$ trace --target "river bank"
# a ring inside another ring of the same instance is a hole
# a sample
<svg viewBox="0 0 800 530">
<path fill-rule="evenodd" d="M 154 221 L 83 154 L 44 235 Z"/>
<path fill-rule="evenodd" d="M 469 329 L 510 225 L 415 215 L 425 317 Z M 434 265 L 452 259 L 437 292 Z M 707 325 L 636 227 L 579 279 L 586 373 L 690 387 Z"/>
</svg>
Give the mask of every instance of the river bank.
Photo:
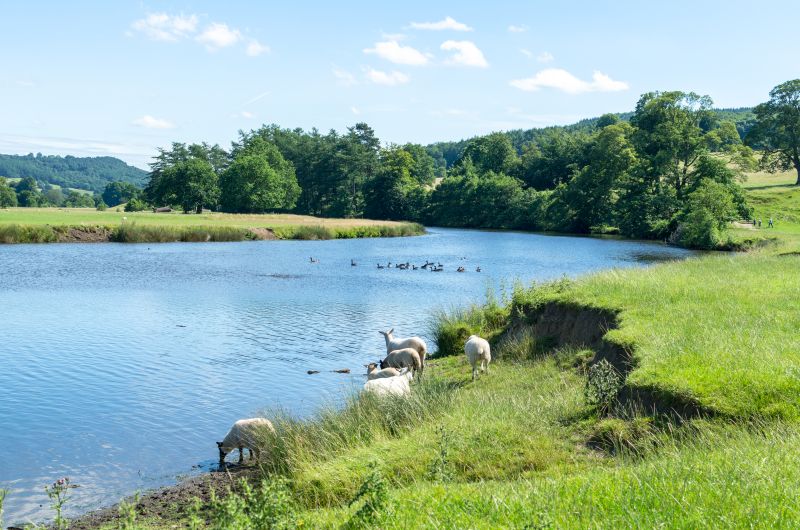
<svg viewBox="0 0 800 530">
<path fill-rule="evenodd" d="M 422 225 L 414 223 L 360 219 L 330 219 L 284 214 L 243 215 L 214 213 L 194 214 L 100 211 L 82 208 L 65 209 L 49 208 L 13 208 L 0 211 L 0 244 L 27 243 L 88 243 L 109 242 L 132 243 L 181 242 L 207 242 L 286 239 L 301 240 L 316 240 L 409 236 L 425 234 Z"/>
</svg>

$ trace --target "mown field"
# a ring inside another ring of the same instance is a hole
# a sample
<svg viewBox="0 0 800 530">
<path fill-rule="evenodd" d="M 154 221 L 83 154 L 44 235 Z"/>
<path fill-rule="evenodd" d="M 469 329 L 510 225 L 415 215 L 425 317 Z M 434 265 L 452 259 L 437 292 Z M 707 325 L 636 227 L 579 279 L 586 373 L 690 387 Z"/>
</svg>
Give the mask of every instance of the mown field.
<svg viewBox="0 0 800 530">
<path fill-rule="evenodd" d="M 355 397 L 343 408 L 329 408 L 303 421 L 269 410 L 278 432 L 263 439 L 270 454 L 253 474 L 270 478 L 268 488 L 204 503 L 198 510 L 172 505 L 159 516 L 140 517 L 136 524 L 143 528 L 249 528 L 267 521 L 274 528 L 795 528 L 800 526 L 800 335 L 800 256 L 786 251 L 794 241 L 780 236 L 776 242 L 744 254 L 711 254 L 643 269 L 604 272 L 573 281 L 515 289 L 508 299 L 440 315 L 432 321 L 434 336 L 478 333 L 494 338 L 492 371 L 473 382 L 463 353 L 430 360 L 423 379 L 414 383 L 412 398 L 385 400 Z M 564 342 L 555 349 L 550 338 L 532 333 L 537 318 L 547 308 L 558 307 L 566 320 L 589 309 L 615 315 L 615 325 L 598 331 L 606 344 L 622 347 L 632 358 L 606 412 L 588 390 L 599 381 L 587 367 L 607 354 Z M 780 186 L 775 201 L 762 206 L 774 210 L 792 209 L 794 188 Z"/>
</svg>

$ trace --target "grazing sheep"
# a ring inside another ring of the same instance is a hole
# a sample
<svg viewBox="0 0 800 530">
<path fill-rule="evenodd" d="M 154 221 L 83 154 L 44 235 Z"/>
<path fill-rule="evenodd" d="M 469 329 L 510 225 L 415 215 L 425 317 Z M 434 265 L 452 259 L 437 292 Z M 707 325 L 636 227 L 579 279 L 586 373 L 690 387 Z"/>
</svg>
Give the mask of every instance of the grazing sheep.
<svg viewBox="0 0 800 530">
<path fill-rule="evenodd" d="M 405 348 L 391 351 L 384 360 L 382 360 L 380 364 L 381 369 L 390 368 L 407 368 L 415 372 L 419 369 L 420 373 L 422 369 L 422 363 L 419 353 L 414 348 Z"/>
<path fill-rule="evenodd" d="M 478 372 L 478 365 L 480 366 L 480 370 L 485 371 L 488 375 L 489 369 L 489 364 L 491 360 L 490 344 L 484 339 L 475 335 L 471 335 L 466 342 L 464 348 L 467 359 L 472 367 L 472 380 L 474 381 Z"/>
<path fill-rule="evenodd" d="M 225 458 L 228 453 L 238 448 L 239 452 L 239 464 L 243 463 L 244 458 L 243 453 L 244 448 L 248 448 L 250 452 L 250 456 L 251 460 L 258 458 L 258 449 L 259 435 L 266 430 L 274 433 L 276 431 L 270 421 L 264 418 L 251 418 L 236 421 L 222 442 L 217 442 L 219 453 L 219 462 L 220 466 L 224 465 Z"/>
<path fill-rule="evenodd" d="M 401 374 L 396 368 L 390 367 L 379 370 L 377 368 L 379 364 L 373 363 L 369 364 L 365 365 L 367 369 L 368 380 L 371 380 L 396 376 Z"/>
<path fill-rule="evenodd" d="M 369 392 L 381 397 L 389 395 L 404 396 L 410 395 L 411 391 L 409 382 L 413 376 L 406 368 L 400 375 L 370 380 L 367 381 L 364 386 L 364 391 Z"/>
<path fill-rule="evenodd" d="M 386 342 L 387 354 L 391 353 L 393 351 L 408 348 L 413 348 L 419 353 L 421 364 L 420 371 L 424 370 L 424 364 L 426 359 L 427 349 L 426 343 L 418 336 L 403 338 L 397 338 L 393 336 L 393 328 L 388 331 L 380 331 L 378 332 L 384 336 Z"/>
</svg>

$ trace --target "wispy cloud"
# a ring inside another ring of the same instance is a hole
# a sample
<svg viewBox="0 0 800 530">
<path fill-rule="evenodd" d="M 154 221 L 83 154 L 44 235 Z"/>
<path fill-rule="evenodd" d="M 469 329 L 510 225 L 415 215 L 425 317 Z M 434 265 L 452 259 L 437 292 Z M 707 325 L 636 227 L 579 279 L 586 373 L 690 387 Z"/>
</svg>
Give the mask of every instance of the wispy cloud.
<svg viewBox="0 0 800 530">
<path fill-rule="evenodd" d="M 36 83 L 33 81 L 25 79 L 15 80 L 15 84 L 21 87 L 27 88 L 31 88 L 36 86 Z"/>
<path fill-rule="evenodd" d="M 536 56 L 536 60 L 541 63 L 547 63 L 551 62 L 556 59 L 555 58 L 551 53 L 547 51 L 542 52 Z"/>
<path fill-rule="evenodd" d="M 136 125 L 140 127 L 151 129 L 171 129 L 175 127 L 173 123 L 167 120 L 154 117 L 150 115 L 144 115 L 144 116 L 137 118 L 132 121 L 132 124 Z"/>
<path fill-rule="evenodd" d="M 176 41 L 187 37 L 196 32 L 198 22 L 198 18 L 195 14 L 187 15 L 171 15 L 163 13 L 150 13 L 144 18 L 134 21 L 131 25 L 132 29 L 143 34 L 149 39 L 159 41 Z"/>
<path fill-rule="evenodd" d="M 336 81 L 338 85 L 347 87 L 352 86 L 358 84 L 356 77 L 351 73 L 345 70 L 339 68 L 334 65 L 332 68 L 332 72 L 337 81 Z"/>
<path fill-rule="evenodd" d="M 353 106 L 350 108 L 351 112 L 355 115 L 359 115 L 361 114 L 361 110 L 358 108 L 354 106 Z"/>
<path fill-rule="evenodd" d="M 269 46 L 263 45 L 258 40 L 252 39 L 248 44 L 246 48 L 246 54 L 251 57 L 256 57 L 270 51 Z"/>
<path fill-rule="evenodd" d="M 566 70 L 554 68 L 538 71 L 533 77 L 509 81 L 510 85 L 524 91 L 537 91 L 543 88 L 550 88 L 570 94 L 580 94 L 590 92 L 606 92 L 623 91 L 629 88 L 627 83 L 614 80 L 607 75 L 597 71 L 593 72 L 592 81 L 581 80 Z"/>
<path fill-rule="evenodd" d="M 195 39 L 205 46 L 207 50 L 212 51 L 222 48 L 228 47 L 237 44 L 242 38 L 241 32 L 234 28 L 230 28 L 227 24 L 215 22 L 206 27 Z"/>
<path fill-rule="evenodd" d="M 388 72 L 380 71 L 382 70 L 369 69 L 366 73 L 367 79 L 376 84 L 387 86 L 394 86 L 408 83 L 410 80 L 409 76 L 401 72 L 396 71 Z"/>
<path fill-rule="evenodd" d="M 423 30 L 442 30 L 465 31 L 473 31 L 473 28 L 465 24 L 458 22 L 448 15 L 443 20 L 436 22 L 411 22 L 410 27 L 414 29 Z"/>
<path fill-rule="evenodd" d="M 525 25 L 509 25 L 508 28 L 508 32 L 515 33 L 520 33 L 527 32 L 529 28 Z"/>
<path fill-rule="evenodd" d="M 374 47 L 364 49 L 363 52 L 367 54 L 374 54 L 381 58 L 396 64 L 413 65 L 417 66 L 428 64 L 428 57 L 418 50 L 410 46 L 402 46 L 395 40 L 389 40 L 375 43 Z"/>
<path fill-rule="evenodd" d="M 524 55 L 529 58 L 532 58 L 533 56 L 533 52 L 529 51 L 531 50 L 523 49 L 518 50 Z"/>
<path fill-rule="evenodd" d="M 247 106 L 260 100 L 270 95 L 270 91 L 265 91 L 253 97 L 245 102 L 244 102 L 242 106 Z"/>
<path fill-rule="evenodd" d="M 455 52 L 446 62 L 449 64 L 454 64 L 467 66 L 484 68 L 489 66 L 489 65 L 482 52 L 472 41 L 459 41 L 449 40 L 442 43 L 440 48 L 445 51 Z"/>
</svg>

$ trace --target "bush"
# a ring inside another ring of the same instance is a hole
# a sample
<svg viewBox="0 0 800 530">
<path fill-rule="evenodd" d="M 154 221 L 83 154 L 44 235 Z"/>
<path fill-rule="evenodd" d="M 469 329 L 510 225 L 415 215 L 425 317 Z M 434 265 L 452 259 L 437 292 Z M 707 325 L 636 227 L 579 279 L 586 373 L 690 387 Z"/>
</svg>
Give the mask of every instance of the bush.
<svg viewBox="0 0 800 530">
<path fill-rule="evenodd" d="M 137 212 L 146 210 L 148 207 L 146 203 L 142 200 L 138 198 L 131 198 L 126 204 L 124 210 L 126 212 Z"/>
<path fill-rule="evenodd" d="M 258 487 L 253 489 L 245 479 L 241 480 L 237 492 L 230 491 L 223 499 L 219 499 L 213 492 L 208 507 L 210 514 L 208 528 L 215 530 L 239 530 L 262 529 L 266 530 L 293 529 L 298 527 L 297 514 L 297 509 L 286 479 L 275 478 L 268 481 L 263 479 Z"/>
<path fill-rule="evenodd" d="M 622 386 L 623 380 L 618 371 L 606 359 L 602 359 L 590 367 L 588 371 L 584 393 L 587 403 L 595 407 L 599 415 L 608 415 L 617 401 L 617 396 Z"/>
</svg>

